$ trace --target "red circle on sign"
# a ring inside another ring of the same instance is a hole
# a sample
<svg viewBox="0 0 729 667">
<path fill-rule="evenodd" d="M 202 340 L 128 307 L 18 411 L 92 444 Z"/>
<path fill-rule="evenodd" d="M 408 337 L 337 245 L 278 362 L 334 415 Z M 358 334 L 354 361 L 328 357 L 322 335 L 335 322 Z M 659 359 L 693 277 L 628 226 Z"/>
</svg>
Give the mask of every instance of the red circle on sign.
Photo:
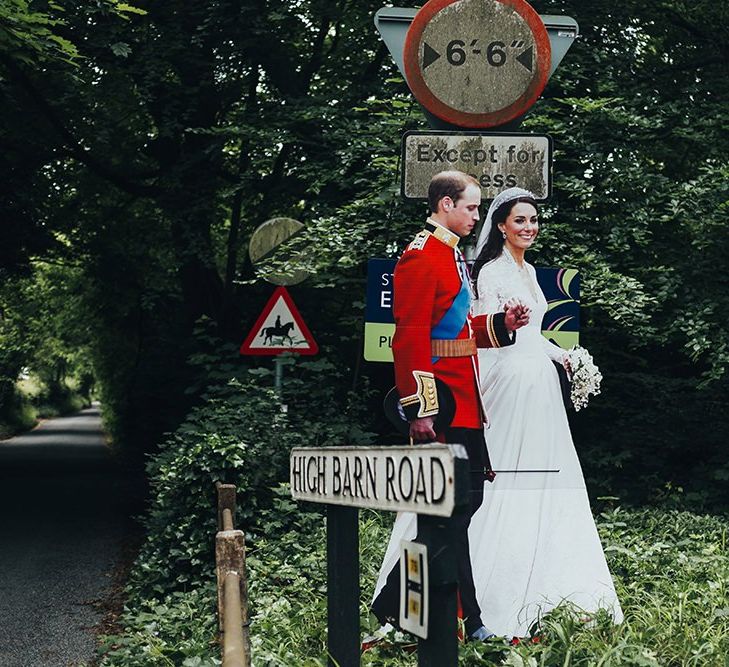
<svg viewBox="0 0 729 667">
<path fill-rule="evenodd" d="M 442 120 L 460 127 L 475 128 L 487 128 L 504 124 L 526 112 L 539 97 L 547 83 L 551 61 L 551 46 L 546 28 L 537 12 L 523 0 L 491 0 L 512 8 L 518 13 L 528 26 L 534 38 L 536 50 L 536 73 L 526 89 L 513 103 L 498 111 L 485 113 L 475 113 L 458 110 L 446 104 L 436 97 L 425 82 L 418 60 L 420 45 L 424 30 L 433 17 L 447 6 L 464 0 L 429 0 L 416 14 L 406 36 L 404 48 L 404 63 L 407 82 L 417 100 L 429 111 Z"/>
</svg>

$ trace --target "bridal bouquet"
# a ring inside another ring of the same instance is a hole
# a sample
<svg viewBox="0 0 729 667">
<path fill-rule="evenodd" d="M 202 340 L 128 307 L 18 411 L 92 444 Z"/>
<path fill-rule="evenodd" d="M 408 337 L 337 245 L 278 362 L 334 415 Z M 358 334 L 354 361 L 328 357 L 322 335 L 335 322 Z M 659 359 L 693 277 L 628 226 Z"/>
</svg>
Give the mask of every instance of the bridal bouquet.
<svg viewBox="0 0 729 667">
<path fill-rule="evenodd" d="M 587 406 L 589 395 L 599 395 L 602 376 L 592 357 L 586 349 L 580 346 L 575 346 L 565 353 L 571 377 L 571 387 L 570 398 L 576 411 Z"/>
</svg>

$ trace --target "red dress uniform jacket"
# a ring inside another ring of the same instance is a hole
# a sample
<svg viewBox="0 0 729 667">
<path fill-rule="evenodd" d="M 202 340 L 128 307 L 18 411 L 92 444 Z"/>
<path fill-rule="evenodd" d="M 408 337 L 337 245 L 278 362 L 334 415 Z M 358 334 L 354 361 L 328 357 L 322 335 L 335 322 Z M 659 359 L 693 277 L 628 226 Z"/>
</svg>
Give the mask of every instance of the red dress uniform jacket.
<svg viewBox="0 0 729 667">
<path fill-rule="evenodd" d="M 429 222 L 404 251 L 394 270 L 393 311 L 396 327 L 392 344 L 396 383 L 402 407 L 409 422 L 416 418 L 438 415 L 438 403 L 434 377 L 440 379 L 450 388 L 455 400 L 455 414 L 450 426 L 466 428 L 483 428 L 484 418 L 478 385 L 477 355 L 434 357 L 431 348 L 431 339 L 464 340 L 474 337 L 478 347 L 499 347 L 512 344 L 515 338 L 504 328 L 505 313 L 469 317 L 470 289 L 468 272 L 460 252 L 456 248 L 459 238 L 447 229 Z"/>
</svg>

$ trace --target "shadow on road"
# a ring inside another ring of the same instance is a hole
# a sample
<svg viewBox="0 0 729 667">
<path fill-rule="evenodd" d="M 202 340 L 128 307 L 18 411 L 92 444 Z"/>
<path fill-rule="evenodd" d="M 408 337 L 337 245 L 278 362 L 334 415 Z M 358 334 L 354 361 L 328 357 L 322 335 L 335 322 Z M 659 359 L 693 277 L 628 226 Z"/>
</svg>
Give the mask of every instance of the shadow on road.
<svg viewBox="0 0 729 667">
<path fill-rule="evenodd" d="M 143 510 L 145 490 L 143 476 L 120 465 L 107 447 L 98 408 L 91 408 L 73 416 L 49 420 L 31 432 L 0 443 L 0 629 L 0 667 L 61 667 L 92 658 L 95 642 L 91 628 L 102 620 L 98 602 L 106 595 L 111 583 L 111 573 L 117 565 L 125 545 L 139 530 L 131 518 Z"/>
</svg>

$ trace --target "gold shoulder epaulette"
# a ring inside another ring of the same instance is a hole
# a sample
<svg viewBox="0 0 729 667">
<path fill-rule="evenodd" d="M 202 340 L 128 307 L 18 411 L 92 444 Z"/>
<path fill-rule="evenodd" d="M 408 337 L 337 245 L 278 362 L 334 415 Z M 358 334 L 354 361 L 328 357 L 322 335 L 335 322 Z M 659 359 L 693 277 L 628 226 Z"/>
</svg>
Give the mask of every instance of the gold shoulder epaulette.
<svg viewBox="0 0 729 667">
<path fill-rule="evenodd" d="M 423 230 L 418 233 L 410 244 L 408 245 L 407 250 L 422 250 L 427 242 L 431 235 L 427 230 Z"/>
</svg>

